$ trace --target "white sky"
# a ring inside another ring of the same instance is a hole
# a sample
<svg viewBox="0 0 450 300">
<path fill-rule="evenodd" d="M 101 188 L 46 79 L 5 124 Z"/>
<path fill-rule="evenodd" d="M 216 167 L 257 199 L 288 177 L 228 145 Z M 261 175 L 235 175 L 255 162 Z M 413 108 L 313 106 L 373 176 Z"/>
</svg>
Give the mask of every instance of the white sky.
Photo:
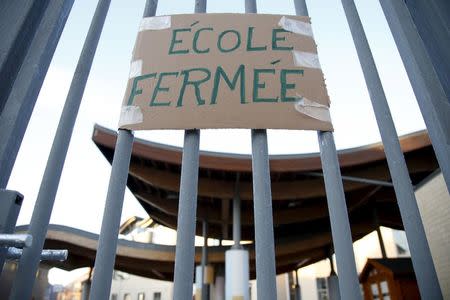
<svg viewBox="0 0 450 300">
<path fill-rule="evenodd" d="M 56 198 L 51 223 L 60 224 L 98 233 L 100 229 L 111 167 L 90 139 L 95 122 L 116 130 L 123 95 L 128 77 L 131 54 L 145 0 L 119 1 L 112 1 L 78 116 Z M 335 139 L 338 150 L 380 141 L 380 138 L 359 63 L 342 7 L 339 0 L 309 0 L 308 4 L 319 55 L 331 101 L 331 112 L 335 133 Z M 71 12 L 40 94 L 19 153 L 8 187 L 24 194 L 25 198 L 17 224 L 28 224 L 31 216 L 52 142 L 71 80 L 97 1 L 87 0 L 76 0 Z M 370 43 L 397 129 L 400 135 L 425 128 L 418 106 L 378 1 L 356 0 L 357 6 Z M 213 151 L 251 153 L 250 130 L 202 130 L 201 135 L 201 149 Z M 269 154 L 318 152 L 316 132 L 269 130 Z M 136 136 L 164 143 L 181 146 L 183 141 L 183 131 L 153 131 L 149 132 L 137 132 Z M 268 1 L 258 0 L 259 13 L 294 14 L 293 0 Z M 160 0 L 157 14 L 192 13 L 194 1 L 176 1 Z M 207 12 L 244 12 L 244 0 L 209 0 Z M 122 217 L 122 221 L 134 215 L 146 216 L 145 212 L 127 189 Z"/>
</svg>

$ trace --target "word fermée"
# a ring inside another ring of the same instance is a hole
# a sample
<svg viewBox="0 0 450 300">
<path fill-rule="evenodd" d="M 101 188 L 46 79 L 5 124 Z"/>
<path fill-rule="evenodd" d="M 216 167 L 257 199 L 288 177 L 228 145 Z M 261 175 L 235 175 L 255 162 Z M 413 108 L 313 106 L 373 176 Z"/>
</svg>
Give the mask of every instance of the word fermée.
<svg viewBox="0 0 450 300">
<path fill-rule="evenodd" d="M 294 76 L 304 76 L 304 69 L 254 69 L 249 74 L 254 75 L 250 78 L 246 79 L 246 74 L 245 66 L 241 64 L 233 75 L 229 76 L 221 66 L 217 66 L 213 73 L 208 68 L 193 68 L 184 70 L 177 72 L 169 72 L 151 73 L 135 77 L 133 81 L 127 105 L 132 105 L 136 96 L 141 95 L 146 87 L 152 86 L 148 82 L 153 79 L 155 82 L 149 101 L 149 106 L 171 106 L 182 107 L 185 93 L 188 88 L 194 89 L 196 101 L 198 105 L 205 105 L 207 101 L 202 94 L 202 85 L 212 84 L 211 94 L 208 101 L 210 105 L 217 104 L 217 100 L 221 83 L 225 83 L 230 90 L 234 91 L 239 86 L 240 104 L 250 103 L 246 99 L 246 81 L 247 79 L 253 80 L 247 86 L 252 87 L 251 96 L 251 102 L 294 102 L 298 98 L 288 96 L 288 92 L 295 89 Z M 269 98 L 260 96 L 260 92 L 266 88 L 266 80 L 279 85 L 279 93 Z M 175 89 L 180 88 L 174 93 L 178 95 L 177 99 L 161 99 L 161 93 L 168 93 L 171 88 Z M 173 83 L 168 87 L 167 82 Z"/>
</svg>

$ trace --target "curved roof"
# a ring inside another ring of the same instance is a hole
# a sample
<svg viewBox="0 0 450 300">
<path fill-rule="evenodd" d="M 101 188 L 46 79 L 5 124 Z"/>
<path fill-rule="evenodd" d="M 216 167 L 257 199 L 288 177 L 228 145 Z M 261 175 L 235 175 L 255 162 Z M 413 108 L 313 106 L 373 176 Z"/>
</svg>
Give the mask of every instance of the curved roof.
<svg viewBox="0 0 450 300">
<path fill-rule="evenodd" d="M 278 272 L 294 269 L 299 262 L 308 264 L 327 257 L 332 247 L 329 219 L 319 153 L 270 156 L 275 240 Z M 376 229 L 373 215 L 377 214 L 378 224 L 393 228 L 402 229 L 402 224 L 398 209 L 382 144 L 379 143 L 338 152 L 352 231 L 353 239 L 356 240 Z M 209 237 L 221 239 L 232 239 L 232 198 L 234 194 L 237 175 L 239 173 L 239 194 L 242 200 L 242 239 L 253 241 L 253 218 L 251 156 L 200 151 L 197 221 L 197 234 L 201 236 L 201 221 L 207 218 L 209 225 Z M 135 138 L 132 154 L 127 185 L 153 220 L 163 225 L 176 229 L 182 149 Z M 422 131 L 403 136 L 400 140 L 413 184 L 417 183 L 437 169 L 438 167 L 427 133 Z M 96 125 L 93 134 L 93 140 L 108 161 L 112 161 L 117 136 L 115 132 Z"/>
</svg>

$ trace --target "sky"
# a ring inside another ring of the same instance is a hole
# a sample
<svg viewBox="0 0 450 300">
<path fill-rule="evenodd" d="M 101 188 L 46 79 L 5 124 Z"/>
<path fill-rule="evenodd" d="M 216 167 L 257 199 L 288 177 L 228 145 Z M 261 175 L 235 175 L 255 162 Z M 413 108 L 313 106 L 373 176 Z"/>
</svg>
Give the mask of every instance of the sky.
<svg viewBox="0 0 450 300">
<path fill-rule="evenodd" d="M 50 222 L 74 227 L 96 233 L 100 230 L 111 166 L 96 147 L 91 139 L 94 123 L 117 130 L 120 109 L 128 78 L 131 55 L 145 3 L 145 0 L 113 0 L 103 30 L 75 126 Z M 307 0 L 320 60 L 331 102 L 331 115 L 335 131 L 334 136 L 338 150 L 381 141 L 361 69 L 342 7 L 339 0 Z M 87 0 L 76 0 L 63 32 L 42 88 L 16 161 L 7 189 L 19 190 L 25 197 L 17 224 L 28 224 L 30 219 L 57 126 L 76 65 L 97 1 Z M 398 133 L 402 135 L 425 128 L 418 106 L 378 1 L 356 0 L 356 4 L 374 56 Z M 298 131 L 268 130 L 269 154 L 307 153 L 319 151 L 316 133 L 312 131 Z M 251 153 L 250 130 L 201 130 L 200 146 L 201 150 L 241 153 Z M 172 131 L 135 131 L 135 136 L 162 143 L 179 146 L 183 144 L 183 131 Z M 295 14 L 293 0 L 258 0 L 257 4 L 259 13 L 282 14 Z M 157 15 L 164 15 L 194 12 L 194 1 L 159 0 Z M 208 12 L 244 12 L 244 0 L 208 0 Z M 147 216 L 131 193 L 126 190 L 122 221 L 132 216 Z"/>
</svg>

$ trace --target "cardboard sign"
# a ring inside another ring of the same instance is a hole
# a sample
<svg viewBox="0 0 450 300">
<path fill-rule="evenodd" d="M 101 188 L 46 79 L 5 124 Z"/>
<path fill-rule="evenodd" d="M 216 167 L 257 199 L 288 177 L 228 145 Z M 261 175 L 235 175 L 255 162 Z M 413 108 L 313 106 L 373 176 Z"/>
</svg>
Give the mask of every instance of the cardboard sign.
<svg viewBox="0 0 450 300">
<path fill-rule="evenodd" d="M 123 103 L 119 127 L 135 130 L 152 129 L 233 128 L 255 128 L 332 130 L 329 108 L 329 99 L 317 55 L 317 51 L 308 17 L 253 14 L 190 14 L 147 18 L 142 20 L 133 54 L 129 79 Z"/>
</svg>

